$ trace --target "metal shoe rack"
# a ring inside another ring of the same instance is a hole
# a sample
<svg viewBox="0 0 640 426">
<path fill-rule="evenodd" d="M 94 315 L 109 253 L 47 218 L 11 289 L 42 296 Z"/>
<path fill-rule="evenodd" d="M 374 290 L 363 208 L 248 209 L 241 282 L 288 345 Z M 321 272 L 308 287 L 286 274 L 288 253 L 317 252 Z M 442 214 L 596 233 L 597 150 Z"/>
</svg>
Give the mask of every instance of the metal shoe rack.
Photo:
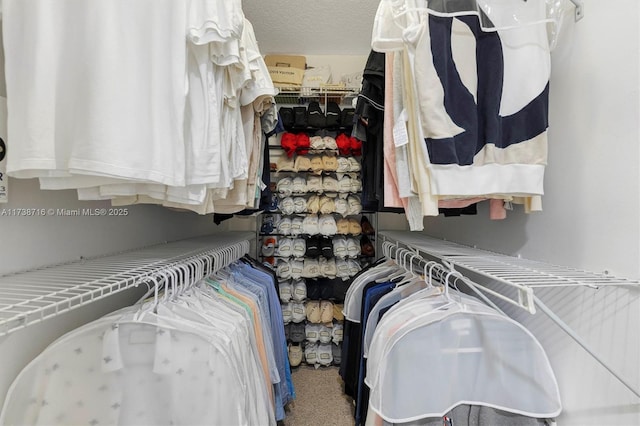
<svg viewBox="0 0 640 426">
<path fill-rule="evenodd" d="M 353 100 L 359 92 L 351 90 L 331 88 L 308 89 L 303 87 L 301 90 L 291 91 L 281 90 L 276 100 L 279 107 L 304 106 L 313 101 L 318 102 L 325 112 L 328 102 L 334 102 L 343 107 L 350 107 Z M 261 250 L 262 243 L 268 238 L 274 237 L 279 241 L 283 238 L 303 238 L 308 242 L 310 238 L 325 238 L 330 242 L 335 235 L 310 235 L 305 233 L 295 236 L 278 233 L 276 219 L 280 218 L 305 217 L 313 213 L 305 212 L 289 214 L 284 214 L 279 207 L 264 212 L 258 217 L 256 234 L 258 243 L 256 256 L 263 261 L 270 261 L 276 264 L 292 259 L 292 257 L 279 257 L 276 249 L 275 256 L 265 256 Z M 286 197 L 277 193 L 277 182 L 284 177 L 293 177 L 301 176 L 306 179 L 312 175 L 324 177 L 329 176 L 336 177 L 336 172 L 332 171 L 315 172 L 311 171 L 277 171 L 274 167 L 280 157 L 286 154 L 280 144 L 280 135 L 271 138 L 269 142 L 271 169 L 271 190 L 277 195 L 278 205 Z M 375 231 L 373 235 L 367 235 L 375 250 L 376 246 L 377 222 L 377 212 L 362 211 L 356 215 L 349 215 L 345 217 L 356 220 L 360 223 L 362 216 L 366 216 Z M 307 126 L 293 128 L 290 132 L 312 135 L 319 131 L 345 133 L 350 136 L 350 127 L 341 126 L 330 129 L 321 129 Z M 322 191 L 298 193 L 291 194 L 292 197 L 304 197 L 306 201 L 311 195 L 319 195 L 336 197 L 345 193 Z M 321 155 L 340 156 L 338 150 L 324 149 L 318 150 L 308 149 L 308 156 Z M 362 268 L 375 260 L 376 253 L 372 256 L 360 254 L 355 259 Z M 271 217 L 274 221 L 272 232 L 261 232 L 263 218 Z M 310 344 L 306 339 L 302 342 L 295 341 L 290 337 L 289 341 L 290 345 L 300 345 L 303 349 Z M 329 300 L 333 303 L 340 304 L 344 298 L 334 294 Z M 360 242 L 361 235 L 344 235 L 348 238 L 353 238 Z M 336 221 L 342 217 L 339 213 L 330 213 Z M 346 290 L 351 279 L 350 278 L 340 287 Z M 361 179 L 360 171 L 348 173 Z M 347 193 L 361 197 L 361 191 Z M 303 355 L 303 363 L 310 365 L 315 363 L 308 362 Z M 310 322 L 305 318 L 302 322 L 305 327 Z M 305 306 L 312 299 L 308 298 L 302 302 Z M 357 160 L 361 167 L 360 156 L 354 156 Z M 343 322 L 335 319 L 333 325 Z M 287 303 L 283 303 L 283 310 L 287 309 Z M 328 277 L 320 276 L 318 281 Z M 321 297 L 320 301 L 327 300 Z M 335 359 L 332 364 L 337 364 Z M 312 282 L 310 278 L 306 282 Z M 294 324 L 292 320 L 290 327 Z M 332 341 L 331 345 L 336 346 Z"/>
</svg>

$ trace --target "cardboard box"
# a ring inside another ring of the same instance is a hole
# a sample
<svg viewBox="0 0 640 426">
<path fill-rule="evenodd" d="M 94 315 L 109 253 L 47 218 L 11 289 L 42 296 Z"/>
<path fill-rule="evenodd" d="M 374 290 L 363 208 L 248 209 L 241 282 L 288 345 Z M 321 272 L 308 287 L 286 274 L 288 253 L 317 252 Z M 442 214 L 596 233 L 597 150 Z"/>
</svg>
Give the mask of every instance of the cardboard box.
<svg viewBox="0 0 640 426">
<path fill-rule="evenodd" d="M 269 71 L 272 80 L 275 86 L 281 88 L 299 88 L 302 84 L 306 62 L 306 58 L 303 56 L 285 55 L 265 55 L 265 62 Z"/>
<path fill-rule="evenodd" d="M 264 59 L 267 66 L 271 67 L 275 67 L 294 68 L 304 70 L 306 69 L 306 59 L 304 56 L 290 55 L 266 55 Z"/>
</svg>

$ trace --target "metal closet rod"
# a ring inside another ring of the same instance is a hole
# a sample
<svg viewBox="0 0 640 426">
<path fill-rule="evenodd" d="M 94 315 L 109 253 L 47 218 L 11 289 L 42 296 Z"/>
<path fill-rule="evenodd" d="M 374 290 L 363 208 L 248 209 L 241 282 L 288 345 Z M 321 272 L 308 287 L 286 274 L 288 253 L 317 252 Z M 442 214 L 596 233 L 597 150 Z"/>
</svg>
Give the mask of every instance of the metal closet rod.
<svg viewBox="0 0 640 426">
<path fill-rule="evenodd" d="M 535 305 L 544 313 L 595 360 L 601 365 L 622 384 L 640 399 L 640 391 L 627 381 L 613 369 L 567 324 L 560 318 L 536 296 L 533 293 L 533 289 L 529 289 L 531 292 L 531 297 Z M 430 253 L 423 248 L 412 246 L 411 244 L 382 233 L 383 240 L 383 244 L 388 243 L 395 244 L 398 248 L 401 244 L 417 254 L 416 255 L 421 257 L 421 252 L 433 257 L 452 272 L 460 274 L 453 266 L 464 268 L 464 265 L 456 265 L 454 260 L 449 261 L 442 256 L 435 253 Z M 502 295 L 474 282 L 469 279 L 464 279 L 463 282 L 468 285 L 474 292 L 479 293 L 471 284 L 477 285 L 484 291 L 489 291 L 491 294 L 501 296 L 500 298 L 518 306 L 523 309 L 527 310 L 525 306 L 517 304 Z M 504 280 L 499 280 L 499 282 L 512 286 L 522 287 Z M 486 296 L 482 295 L 483 300 L 487 300 Z M 494 303 L 490 303 L 491 306 L 495 307 Z M 478 250 L 479 256 L 482 251 Z M 529 310 L 530 313 L 534 313 Z"/>
<path fill-rule="evenodd" d="M 493 308 L 504 315 L 506 315 L 499 307 L 477 288 L 477 284 L 463 276 L 459 273 L 444 265 L 433 260 L 425 260 L 416 250 L 409 248 L 401 247 L 388 241 L 383 241 L 383 256 L 395 261 L 398 265 L 411 272 L 424 272 L 426 280 L 428 274 L 438 279 L 443 285 L 447 285 L 446 276 L 451 273 L 454 273 L 454 285 L 459 279 L 463 282 L 480 298 L 486 303 Z M 392 251 L 392 248 L 396 250 L 395 255 Z"/>
<path fill-rule="evenodd" d="M 191 238 L 93 258 L 86 259 L 0 276 L 0 339 L 13 332 L 107 297 L 111 295 L 146 283 L 149 277 L 154 276 L 159 281 L 173 279 L 195 279 L 196 274 L 226 265 L 249 251 L 250 242 L 255 236 L 248 232 L 226 232 L 201 237 Z"/>
</svg>

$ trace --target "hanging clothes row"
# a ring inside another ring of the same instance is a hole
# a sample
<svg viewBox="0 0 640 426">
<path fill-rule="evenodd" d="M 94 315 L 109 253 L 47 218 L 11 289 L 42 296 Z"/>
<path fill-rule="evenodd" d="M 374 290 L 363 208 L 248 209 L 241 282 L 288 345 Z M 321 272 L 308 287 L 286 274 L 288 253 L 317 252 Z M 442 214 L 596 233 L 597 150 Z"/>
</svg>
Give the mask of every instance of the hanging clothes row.
<svg viewBox="0 0 640 426">
<path fill-rule="evenodd" d="M 265 141 L 263 131 L 274 129 L 277 119 L 273 96 L 277 94 L 258 48 L 252 25 L 244 16 L 240 0 L 146 0 L 131 2 L 118 0 L 89 5 L 70 0 L 56 2 L 8 0 L 2 2 L 2 11 L 8 110 L 8 139 L 7 174 L 16 178 L 39 178 L 41 189 L 76 189 L 81 200 L 111 200 L 114 206 L 144 203 L 191 210 L 201 214 L 216 212 L 228 213 L 255 207 L 261 190 L 262 156 Z M 42 18 L 51 24 L 42 26 Z"/>
<path fill-rule="evenodd" d="M 557 38 L 563 9 L 546 5 L 556 2 L 497 2 L 490 0 L 467 2 L 430 2 L 418 0 L 397 1 L 381 0 L 373 27 L 372 50 L 365 72 L 365 81 L 356 112 L 360 129 L 356 135 L 364 140 L 363 151 L 375 150 L 378 154 L 370 160 L 383 159 L 384 163 L 363 169 L 363 175 L 372 170 L 371 197 L 362 202 L 377 202 L 379 208 L 404 208 L 411 230 L 422 230 L 422 216 L 475 214 L 475 203 L 489 200 L 491 219 L 504 219 L 506 215 L 505 203 L 525 204 L 525 212 L 540 211 L 544 172 L 547 158 L 548 99 L 550 68 L 550 51 Z"/>
<path fill-rule="evenodd" d="M 215 272 L 212 265 L 221 265 L 220 259 L 238 259 L 238 247 L 230 247 L 207 258 L 196 258 L 148 277 L 151 291 L 138 304 L 112 313 L 68 333 L 51 344 L 21 372 L 12 384 L 0 415 L 0 425 L 30 425 L 105 424 L 122 425 L 145 424 L 196 424 L 273 425 L 284 418 L 284 406 L 295 398 L 288 357 L 276 280 L 272 271 L 247 256 Z"/>
<path fill-rule="evenodd" d="M 340 374 L 345 382 L 345 390 L 356 402 L 355 417 L 356 425 L 381 425 L 400 424 L 423 425 L 459 424 L 474 425 L 547 425 L 561 410 L 559 391 L 555 377 L 543 348 L 533 335 L 518 323 L 477 299 L 451 288 L 459 275 L 434 261 L 428 262 L 413 252 L 385 242 L 383 248 L 385 257 L 355 277 L 346 297 L 344 307 L 345 326 Z"/>
</svg>

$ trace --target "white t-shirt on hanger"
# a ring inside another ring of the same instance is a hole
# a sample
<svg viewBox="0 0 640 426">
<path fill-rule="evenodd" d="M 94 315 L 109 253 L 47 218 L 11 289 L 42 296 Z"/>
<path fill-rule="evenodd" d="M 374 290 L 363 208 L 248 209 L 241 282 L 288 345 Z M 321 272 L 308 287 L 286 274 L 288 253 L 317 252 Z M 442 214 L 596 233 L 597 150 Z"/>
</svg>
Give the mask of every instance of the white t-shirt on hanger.
<svg viewBox="0 0 640 426">
<path fill-rule="evenodd" d="M 184 180 L 184 151 L 182 129 L 184 98 L 185 29 L 188 2 L 170 0 L 129 2 L 122 0 L 95 3 L 67 0 L 53 2 L 8 0 L 3 3 L 3 26 L 9 111 L 9 138 L 17 142 L 8 159 L 8 174 L 17 177 L 68 175 L 68 171 L 84 174 L 145 180 L 167 184 L 180 185 Z"/>
<path fill-rule="evenodd" d="M 8 0 L 3 4 L 5 48 L 7 52 L 7 81 L 11 114 L 10 138 L 26 142 L 17 144 L 10 157 L 9 172 L 15 177 L 70 176 L 69 171 L 79 174 L 122 178 L 180 186 L 185 184 L 183 119 L 185 94 L 186 36 L 195 43 L 207 43 L 240 37 L 244 20 L 240 1 L 223 2 L 207 0 L 179 1 L 172 0 L 129 2 L 121 0 L 88 6 L 82 2 L 67 0 L 57 2 Z M 78 186 L 86 187 L 117 182 L 90 179 Z M 64 22 L 64 25 L 43 25 L 42 22 Z M 67 182 L 61 187 L 73 187 Z M 156 13 L 148 14 L 151 7 Z"/>
</svg>

